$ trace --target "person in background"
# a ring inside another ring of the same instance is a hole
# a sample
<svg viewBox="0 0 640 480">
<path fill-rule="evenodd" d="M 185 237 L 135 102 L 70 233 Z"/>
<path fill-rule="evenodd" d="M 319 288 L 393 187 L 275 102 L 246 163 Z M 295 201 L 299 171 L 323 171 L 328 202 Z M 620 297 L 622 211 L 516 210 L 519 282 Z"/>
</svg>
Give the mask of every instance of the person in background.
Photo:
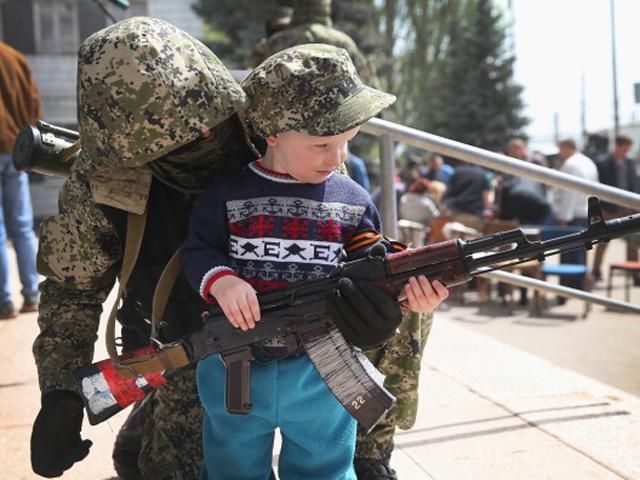
<svg viewBox="0 0 640 480">
<path fill-rule="evenodd" d="M 428 227 L 432 220 L 440 215 L 437 205 L 431 194 L 430 189 L 432 182 L 425 178 L 419 178 L 410 185 L 408 190 L 401 196 L 398 213 L 398 218 L 420 223 L 426 227 Z"/>
<path fill-rule="evenodd" d="M 443 199 L 445 210 L 444 214 L 449 215 L 452 219 L 477 230 L 481 230 L 485 219 L 493 217 L 493 205 L 494 201 L 492 187 L 489 172 L 480 166 L 470 164 L 458 166 L 451 177 Z"/>
<path fill-rule="evenodd" d="M 265 36 L 258 42 L 245 60 L 245 66 L 248 68 L 252 68 L 256 66 L 264 59 L 268 56 L 267 51 L 269 50 L 268 43 L 268 39 L 274 34 L 285 29 L 289 26 L 293 12 L 293 8 L 288 6 L 278 6 L 274 13 L 265 23 Z"/>
<path fill-rule="evenodd" d="M 402 179 L 399 175 L 396 175 L 394 179 L 393 185 L 396 203 L 396 209 L 398 209 L 400 200 L 402 196 L 406 191 L 406 186 Z M 379 211 L 383 210 L 382 209 L 382 190 L 381 186 L 377 186 L 371 193 L 371 197 L 374 204 Z"/>
<path fill-rule="evenodd" d="M 348 175 L 368 192 L 370 191 L 370 182 L 365 161 L 360 157 L 356 155 L 349 149 L 345 163 Z"/>
<path fill-rule="evenodd" d="M 608 134 L 594 133 L 586 133 L 586 144 L 584 145 L 582 150 L 584 154 L 593 159 L 599 159 L 606 155 L 609 151 L 610 140 Z"/>
<path fill-rule="evenodd" d="M 422 162 L 422 160 L 419 155 L 413 153 L 409 153 L 404 164 L 399 171 L 399 175 L 404 185 L 406 191 L 412 183 L 421 178 L 426 178 L 426 176 L 428 169 Z"/>
<path fill-rule="evenodd" d="M 509 140 L 505 148 L 505 154 L 511 157 L 526 161 L 541 166 L 548 166 L 548 163 L 545 157 L 541 153 L 534 151 L 535 152 L 530 152 L 524 139 L 518 137 L 514 137 Z"/>
<path fill-rule="evenodd" d="M 448 184 L 450 178 L 454 172 L 454 168 L 448 164 L 445 163 L 443 157 L 438 154 L 432 154 L 428 161 L 428 169 L 425 175 L 427 179 L 432 180 L 438 181 L 445 184 Z"/>
<path fill-rule="evenodd" d="M 18 316 L 11 295 L 11 288 L 7 238 L 11 236 L 17 259 L 18 268 L 22 289 L 23 303 L 19 313 L 34 312 L 38 311 L 39 299 L 38 285 L 39 279 L 36 269 L 36 248 L 37 242 L 33 227 L 33 212 L 31 202 L 28 177 L 26 173 L 16 171 L 12 162 L 12 153 L 18 133 L 22 127 L 36 122 L 42 116 L 40 98 L 36 82 L 31 73 L 26 59 L 22 54 L 5 43 L 0 41 L 0 196 L 2 205 L 0 207 L 0 319 L 10 319 Z"/>
<path fill-rule="evenodd" d="M 588 195 L 565 188 L 555 188 L 553 192 L 555 217 L 557 221 L 560 225 L 574 225 L 585 226 L 587 219 L 587 203 Z M 574 139 L 563 139 L 558 143 L 559 149 L 558 157 L 559 163 L 558 167 L 559 171 L 588 180 L 598 182 L 599 177 L 597 168 L 594 162 L 578 150 Z"/>
<path fill-rule="evenodd" d="M 559 225 L 579 226 L 587 227 L 587 205 L 588 195 L 565 188 L 553 188 L 555 218 Z M 558 167 L 561 172 L 576 176 L 591 181 L 598 182 L 599 177 L 597 168 L 594 162 L 578 150 L 574 140 L 569 138 L 562 140 L 558 143 L 559 149 L 558 157 L 559 163 Z M 561 263 L 581 263 L 584 252 L 568 252 L 561 255 L 560 259 Z M 573 288 L 584 289 L 584 278 L 561 278 L 560 284 Z M 564 303 L 565 297 L 559 297 L 559 302 Z"/>
<path fill-rule="evenodd" d="M 541 183 L 523 176 L 503 174 L 496 178 L 496 201 L 499 219 L 506 220 L 516 219 L 522 224 L 544 224 L 552 221 L 552 212 L 547 187 Z M 505 154 L 513 158 L 541 166 L 547 166 L 546 158 L 536 152 L 530 153 L 525 142 L 522 138 L 516 137 L 509 140 L 505 148 Z"/>
<path fill-rule="evenodd" d="M 615 145 L 613 151 L 597 159 L 596 163 L 600 181 L 604 184 L 640 194 L 640 180 L 637 163 L 628 156 L 633 144 L 631 137 L 624 134 L 620 134 L 615 137 Z M 608 242 L 596 244 L 593 266 L 593 276 L 596 281 L 602 278 L 601 268 Z M 602 202 L 603 213 L 606 220 L 626 215 L 632 212 L 623 207 L 606 202 Z M 627 261 L 638 261 L 638 250 L 633 241 L 627 241 Z M 640 285 L 640 275 L 635 275 L 634 280 L 635 285 Z"/>
<path fill-rule="evenodd" d="M 498 219 L 503 220 L 516 220 L 521 225 L 537 225 L 548 224 L 554 220 L 546 186 L 525 176 L 506 174 L 500 174 L 495 180 L 495 200 Z M 505 147 L 504 153 L 512 158 L 542 166 L 547 166 L 546 158 L 542 155 L 535 152 L 531 155 L 523 138 L 516 137 L 509 140 Z M 520 291 L 520 306 L 528 305 L 527 289 L 521 286 Z M 499 284 L 499 288 L 504 292 L 503 284 Z"/>
<path fill-rule="evenodd" d="M 255 57 L 252 65 L 247 66 L 254 67 L 272 54 L 295 45 L 310 43 L 324 43 L 346 49 L 350 56 L 360 77 L 365 84 L 377 87 L 375 70 L 362 53 L 353 39 L 348 35 L 332 26 L 331 13 L 331 0 L 293 0 L 293 12 L 290 23 L 287 27 L 268 38 L 266 48 L 262 51 L 264 58 Z"/>
</svg>

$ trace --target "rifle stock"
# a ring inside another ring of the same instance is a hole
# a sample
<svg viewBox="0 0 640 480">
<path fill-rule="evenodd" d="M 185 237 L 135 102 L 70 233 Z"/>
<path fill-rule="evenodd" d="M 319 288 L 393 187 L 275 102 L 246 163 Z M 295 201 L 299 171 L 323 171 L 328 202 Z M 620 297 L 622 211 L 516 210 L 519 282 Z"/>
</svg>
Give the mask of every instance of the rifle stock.
<svg viewBox="0 0 640 480">
<path fill-rule="evenodd" d="M 216 353 L 221 355 L 227 366 L 227 408 L 234 413 L 248 413 L 251 409 L 249 394 L 249 366 L 253 358 L 250 346 L 280 335 L 302 344 L 325 382 L 344 407 L 369 431 L 392 405 L 395 398 L 383 387 L 383 379 L 366 358 L 348 345 L 333 323 L 325 308 L 325 296 L 344 277 L 369 280 L 400 300 L 403 286 L 411 276 L 424 275 L 432 281 L 437 279 L 449 287 L 465 283 L 488 268 L 495 269 L 537 259 L 541 262 L 548 256 L 579 248 L 590 249 L 594 244 L 640 231 L 640 213 L 604 222 L 598 199 L 590 196 L 589 203 L 588 227 L 583 231 L 545 241 L 530 241 L 519 228 L 467 241 L 451 240 L 384 256 L 371 255 L 367 258 L 341 263 L 332 275 L 323 279 L 300 282 L 278 290 L 259 295 L 262 317 L 254 329 L 242 331 L 231 326 L 219 307 L 213 307 L 203 314 L 203 328 L 179 341 L 146 351 L 120 357 L 120 364 L 114 367 L 108 359 L 73 372 L 81 387 L 89 418 L 98 423 L 125 407 L 124 400 L 133 403 L 164 382 L 171 371 Z M 107 389 L 111 380 L 110 403 L 107 408 L 105 380 Z M 125 396 L 112 390 L 125 389 Z M 96 377 L 96 370 L 102 373 L 102 377 Z"/>
<path fill-rule="evenodd" d="M 162 372 L 152 372 L 128 378 L 120 374 L 109 358 L 77 369 L 73 373 L 80 388 L 90 424 L 95 425 L 100 423 L 137 401 L 143 399 L 146 395 L 166 382 L 168 377 Z M 157 351 L 150 345 L 118 357 L 123 361 L 136 357 L 147 357 Z"/>
</svg>

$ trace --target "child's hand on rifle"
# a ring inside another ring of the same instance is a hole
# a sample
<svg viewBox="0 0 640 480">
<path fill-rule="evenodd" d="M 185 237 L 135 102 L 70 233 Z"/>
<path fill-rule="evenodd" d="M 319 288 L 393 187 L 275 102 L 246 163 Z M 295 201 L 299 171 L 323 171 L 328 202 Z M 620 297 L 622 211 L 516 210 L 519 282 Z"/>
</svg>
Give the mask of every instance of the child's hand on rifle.
<svg viewBox="0 0 640 480">
<path fill-rule="evenodd" d="M 421 313 L 429 313 L 436 309 L 449 295 L 449 291 L 438 279 L 431 282 L 422 274 L 418 277 L 411 277 L 405 286 L 404 291 L 406 298 L 402 303 L 403 306 L 414 312 Z"/>
<path fill-rule="evenodd" d="M 233 275 L 226 275 L 216 280 L 211 286 L 208 293 L 215 298 L 228 320 L 235 328 L 239 328 L 245 331 L 255 327 L 255 322 L 260 320 L 260 311 L 259 304 L 255 290 L 250 284 L 238 277 Z"/>
</svg>

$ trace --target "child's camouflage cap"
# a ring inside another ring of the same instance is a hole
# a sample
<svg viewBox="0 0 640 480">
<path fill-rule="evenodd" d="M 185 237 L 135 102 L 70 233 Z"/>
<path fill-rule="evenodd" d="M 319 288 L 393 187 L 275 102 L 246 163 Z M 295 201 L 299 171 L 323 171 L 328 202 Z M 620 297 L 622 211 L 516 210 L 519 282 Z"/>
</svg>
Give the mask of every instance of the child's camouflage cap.
<svg viewBox="0 0 640 480">
<path fill-rule="evenodd" d="M 254 69 L 242 84 L 249 101 L 244 118 L 257 134 L 266 137 L 289 130 L 293 130 L 316 136 L 337 135 L 360 125 L 392 104 L 396 97 L 364 85 L 360 79 L 346 50 L 324 44 L 305 44 L 283 50 L 271 56 Z"/>
</svg>

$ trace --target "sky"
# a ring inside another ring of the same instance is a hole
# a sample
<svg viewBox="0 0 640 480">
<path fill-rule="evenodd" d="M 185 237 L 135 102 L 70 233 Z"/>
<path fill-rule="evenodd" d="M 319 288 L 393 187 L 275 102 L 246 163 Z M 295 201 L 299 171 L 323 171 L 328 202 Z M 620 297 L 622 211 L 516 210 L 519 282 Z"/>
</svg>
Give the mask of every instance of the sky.
<svg viewBox="0 0 640 480">
<path fill-rule="evenodd" d="M 557 113 L 558 136 L 581 140 L 581 84 L 584 77 L 585 121 L 587 132 L 613 127 L 614 122 L 610 0 L 511 0 L 514 22 L 514 37 L 516 58 L 515 81 L 524 87 L 523 99 L 526 105 L 525 114 L 532 120 L 527 129 L 531 144 L 553 142 L 555 133 L 554 118 Z M 637 32 L 640 21 L 640 0 L 614 0 L 619 123 L 621 127 L 635 121 L 640 123 L 640 105 L 634 102 L 634 83 L 640 82 L 640 36 Z M 504 6 L 509 0 L 502 0 Z"/>
</svg>

